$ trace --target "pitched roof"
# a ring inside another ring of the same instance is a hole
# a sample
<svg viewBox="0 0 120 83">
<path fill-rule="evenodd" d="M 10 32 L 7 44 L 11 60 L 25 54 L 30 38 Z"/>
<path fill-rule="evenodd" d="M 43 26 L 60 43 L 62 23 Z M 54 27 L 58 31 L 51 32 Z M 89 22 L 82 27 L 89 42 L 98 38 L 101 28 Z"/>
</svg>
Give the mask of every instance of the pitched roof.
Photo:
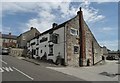
<svg viewBox="0 0 120 83">
<path fill-rule="evenodd" d="M 36 29 L 36 31 L 38 31 L 40 33 L 36 28 L 33 28 L 29 30 L 20 34 L 18 37 L 20 37 L 22 35 L 29 33 L 32 29 Z"/>
<path fill-rule="evenodd" d="M 2 34 L 2 38 L 11 39 L 16 39 L 18 37 L 16 35 L 12 35 L 6 34 Z"/>
<path fill-rule="evenodd" d="M 50 32 L 60 28 L 65 26 L 66 22 L 67 23 L 76 17 L 77 15 L 76 16 L 68 20 L 61 24 L 60 24 L 54 28 L 51 28 L 37 36 L 32 39 L 30 40 L 32 40 L 39 37 L 40 36 L 41 36 Z M 29 42 L 29 41 L 28 40 L 28 42 Z"/>
</svg>

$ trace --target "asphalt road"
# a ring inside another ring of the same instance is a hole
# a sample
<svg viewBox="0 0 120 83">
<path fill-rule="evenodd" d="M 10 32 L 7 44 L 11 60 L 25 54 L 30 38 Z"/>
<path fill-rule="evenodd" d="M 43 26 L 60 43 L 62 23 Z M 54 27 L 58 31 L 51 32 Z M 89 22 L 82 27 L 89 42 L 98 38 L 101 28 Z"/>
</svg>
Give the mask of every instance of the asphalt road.
<svg viewBox="0 0 120 83">
<path fill-rule="evenodd" d="M 2 81 L 82 81 L 84 80 L 75 77 L 64 74 L 56 71 L 52 70 L 40 65 L 36 65 L 32 63 L 22 60 L 16 58 L 8 55 L 2 55 L 2 58 L 0 58 L 0 63 L 2 63 L 2 66 L 0 66 L 0 73 L 2 73 Z"/>
</svg>

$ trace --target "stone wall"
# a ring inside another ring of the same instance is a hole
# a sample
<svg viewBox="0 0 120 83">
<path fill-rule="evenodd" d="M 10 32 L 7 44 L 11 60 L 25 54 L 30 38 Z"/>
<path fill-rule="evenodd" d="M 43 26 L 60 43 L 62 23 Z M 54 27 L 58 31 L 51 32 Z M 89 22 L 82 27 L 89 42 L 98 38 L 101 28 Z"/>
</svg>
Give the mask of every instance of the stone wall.
<svg viewBox="0 0 120 83">
<path fill-rule="evenodd" d="M 79 23 L 78 19 L 79 21 L 79 16 L 77 16 L 75 17 L 66 24 L 66 46 L 67 58 L 67 62 L 69 66 L 79 66 L 79 53 L 77 54 L 74 53 L 74 45 L 80 46 L 79 45 L 79 35 L 75 36 L 77 35 L 72 35 L 70 32 L 71 28 L 73 28 L 79 30 Z"/>
<path fill-rule="evenodd" d="M 86 46 L 86 60 L 84 62 L 86 63 L 84 65 L 88 64 L 87 63 L 88 58 L 90 61 L 90 65 L 93 65 L 101 60 L 101 47 L 98 43 L 94 36 L 85 22 L 84 23 L 85 34 Z"/>
<path fill-rule="evenodd" d="M 24 52 L 24 49 L 16 48 L 10 48 L 10 52 L 9 55 L 18 57 L 19 55 L 19 57 L 23 56 Z"/>
<path fill-rule="evenodd" d="M 87 61 L 89 58 L 90 62 L 90 65 L 93 65 L 101 60 L 101 47 L 98 43 L 94 36 L 87 25 L 84 20 L 82 20 L 83 22 L 82 21 L 83 25 L 83 32 L 84 32 L 83 37 L 84 43 L 83 41 L 84 46 L 83 44 L 84 47 L 83 50 L 84 48 L 83 52 L 84 52 L 83 54 L 79 54 L 81 52 L 77 52 L 79 53 L 77 54 L 74 53 L 74 46 L 77 45 L 79 46 L 79 42 L 81 39 L 79 37 L 79 33 L 80 35 L 79 30 L 79 26 L 80 28 L 79 23 L 79 15 L 77 15 L 77 16 L 70 20 L 68 22 L 66 25 L 66 46 L 67 58 L 67 62 L 69 66 L 79 66 L 79 61 L 80 63 L 79 57 L 80 55 L 84 55 L 82 57 L 83 65 L 85 66 L 87 65 Z M 71 34 L 70 32 L 71 28 L 75 28 L 74 29 L 78 30 L 78 35 L 76 36 Z M 79 51 L 81 50 L 79 47 Z"/>
</svg>

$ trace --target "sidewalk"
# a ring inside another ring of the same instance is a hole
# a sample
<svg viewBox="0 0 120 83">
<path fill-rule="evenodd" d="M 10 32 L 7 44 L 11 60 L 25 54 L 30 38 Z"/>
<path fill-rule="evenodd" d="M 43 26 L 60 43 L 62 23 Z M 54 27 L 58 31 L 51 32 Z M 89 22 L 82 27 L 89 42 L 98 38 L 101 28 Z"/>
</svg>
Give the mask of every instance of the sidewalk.
<svg viewBox="0 0 120 83">
<path fill-rule="evenodd" d="M 88 81 L 118 81 L 118 76 L 114 76 L 112 77 L 111 75 L 111 77 L 103 75 L 102 75 L 99 73 L 106 72 L 107 72 L 111 74 L 114 74 L 118 73 L 118 64 L 115 64 L 118 62 L 114 61 L 106 61 L 106 64 L 104 65 L 100 65 L 88 67 L 78 67 L 80 68 L 74 67 L 58 67 L 60 68 L 52 67 L 47 67 L 47 68 L 58 71 L 58 72 L 62 72 L 62 73 L 74 76 L 82 79 Z"/>
<path fill-rule="evenodd" d="M 16 57 L 19 59 L 32 63 L 36 65 L 38 65 L 42 67 L 60 67 L 52 63 L 47 61 L 43 61 L 38 59 L 29 59 L 28 57 L 24 58 L 26 57 Z"/>
</svg>

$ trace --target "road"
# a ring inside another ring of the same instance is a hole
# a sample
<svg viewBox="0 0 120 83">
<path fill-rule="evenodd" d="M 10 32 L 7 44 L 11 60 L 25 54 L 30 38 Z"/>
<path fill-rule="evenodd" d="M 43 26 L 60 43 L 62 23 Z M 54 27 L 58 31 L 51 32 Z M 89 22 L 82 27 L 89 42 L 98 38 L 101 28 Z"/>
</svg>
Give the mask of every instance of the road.
<svg viewBox="0 0 120 83">
<path fill-rule="evenodd" d="M 0 73 L 2 73 L 2 81 L 83 81 L 83 80 L 76 77 L 75 77 L 65 74 L 52 70 L 40 65 L 36 65 L 32 63 L 22 60 L 18 59 L 15 57 L 14 57 L 7 55 L 2 55 L 2 57 L 0 59 L 0 63 L 2 63 L 2 66 L 0 66 Z"/>
</svg>

